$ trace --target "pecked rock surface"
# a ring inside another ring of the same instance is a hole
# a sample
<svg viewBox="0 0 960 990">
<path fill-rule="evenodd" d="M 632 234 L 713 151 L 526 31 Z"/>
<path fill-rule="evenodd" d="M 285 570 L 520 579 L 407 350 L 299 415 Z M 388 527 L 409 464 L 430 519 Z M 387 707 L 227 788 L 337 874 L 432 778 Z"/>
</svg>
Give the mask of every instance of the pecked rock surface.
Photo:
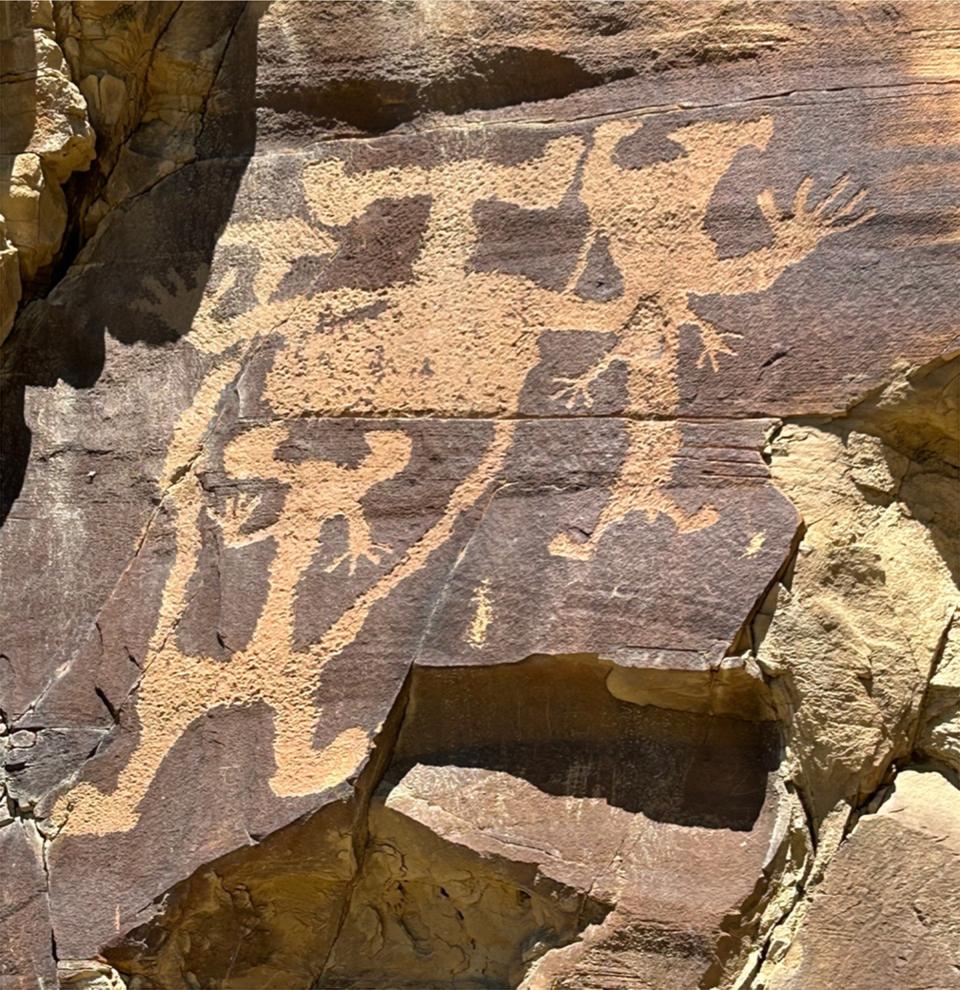
<svg viewBox="0 0 960 990">
<path fill-rule="evenodd" d="M 960 768 L 957 589 L 960 566 L 960 77 L 953 10 L 948 4 L 176 3 L 10 2 L 3 8 L 2 332 L 3 572 L 0 988 L 524 988 L 528 990 L 959 986 L 957 791 Z"/>
</svg>

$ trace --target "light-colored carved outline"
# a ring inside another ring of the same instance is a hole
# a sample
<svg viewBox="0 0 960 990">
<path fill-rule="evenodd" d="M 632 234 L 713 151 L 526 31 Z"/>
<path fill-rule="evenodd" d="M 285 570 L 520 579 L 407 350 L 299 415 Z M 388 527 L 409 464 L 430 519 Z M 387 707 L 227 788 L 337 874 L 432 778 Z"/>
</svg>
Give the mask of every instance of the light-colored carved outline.
<svg viewBox="0 0 960 990">
<path fill-rule="evenodd" d="M 217 250 L 256 243 L 261 259 L 250 287 L 256 306 L 227 320 L 217 316 L 217 303 L 240 279 L 239 271 L 218 271 L 196 317 L 189 340 L 212 359 L 211 369 L 173 433 L 163 483 L 176 528 L 176 552 L 135 700 L 142 734 L 111 795 L 83 782 L 61 798 L 56 811 L 74 834 L 127 831 L 139 820 L 138 806 L 168 750 L 196 716 L 217 705 L 245 705 L 262 698 L 274 708 L 276 771 L 270 783 L 279 796 L 317 793 L 355 774 L 370 749 L 370 730 L 356 725 L 318 753 L 312 743 L 321 714 L 311 705 L 325 664 L 353 641 L 374 605 L 420 568 L 452 532 L 457 519 L 484 494 L 502 465 L 512 437 L 511 423 L 499 423 L 480 463 L 456 488 L 440 520 L 344 612 L 308 653 L 294 653 L 291 645 L 296 588 L 314 553 L 318 526 L 339 515 L 348 524 L 345 560 L 351 574 L 360 558 L 378 555 L 359 505 L 361 494 L 408 463 L 409 441 L 401 430 L 368 431 L 369 456 L 353 471 L 328 462 L 281 463 L 272 456 L 284 431 L 272 426 L 242 434 L 226 454 L 233 477 L 273 477 L 288 486 L 283 511 L 269 530 L 242 534 L 251 505 L 238 517 L 220 514 L 224 535 L 234 542 L 276 538 L 267 602 L 249 646 L 227 663 L 183 655 L 174 644 L 200 548 L 198 519 L 205 506 L 195 472 L 219 397 L 263 340 L 282 326 L 286 342 L 268 374 L 264 397 L 279 417 L 303 413 L 488 414 L 495 417 L 515 413 L 523 382 L 538 361 L 542 332 L 590 330 L 617 334 L 617 342 L 601 360 L 579 376 L 558 380 L 557 398 L 589 411 L 592 386 L 617 362 L 627 367 L 630 411 L 666 415 L 676 412 L 679 327 L 693 324 L 704 342 L 700 365 L 733 353 L 725 335 L 692 313 L 690 284 L 701 294 L 760 292 L 812 251 L 826 235 L 868 220 L 873 211 L 857 214 L 864 191 L 844 202 L 846 176 L 817 205 L 808 206 L 811 179 L 801 182 L 791 212 L 780 215 L 768 189 L 757 202 L 773 233 L 771 244 L 738 258 L 720 259 L 702 224 L 715 187 L 741 148 L 765 149 L 773 131 L 770 116 L 753 121 L 693 123 L 667 135 L 685 152 L 676 159 L 633 169 L 616 164 L 617 147 L 643 123 L 623 118 L 599 125 L 588 138 L 570 134 L 549 142 L 540 156 L 511 166 L 475 159 L 350 173 L 339 159 L 306 166 L 303 182 L 314 223 L 298 217 L 230 224 Z M 296 260 L 306 254 L 333 258 L 339 246 L 329 229 L 355 220 L 377 199 L 429 196 L 431 205 L 424 241 L 410 280 L 385 290 L 337 289 L 302 298 L 278 298 L 277 291 Z M 556 293 L 518 275 L 470 270 L 477 234 L 473 205 L 492 199 L 531 209 L 557 207 L 574 184 L 590 228 L 567 288 Z M 627 423 L 628 453 L 591 535 L 581 544 L 560 532 L 549 552 L 587 561 L 610 528 L 632 512 L 668 516 L 682 533 L 713 525 L 717 511 L 707 504 L 684 511 L 665 491 L 682 438 L 675 423 Z M 623 278 L 623 295 L 606 302 L 585 301 L 574 292 L 592 243 L 601 235 Z M 325 494 L 316 505 L 301 493 L 315 489 Z M 334 328 L 327 335 L 315 332 L 321 318 Z"/>
</svg>

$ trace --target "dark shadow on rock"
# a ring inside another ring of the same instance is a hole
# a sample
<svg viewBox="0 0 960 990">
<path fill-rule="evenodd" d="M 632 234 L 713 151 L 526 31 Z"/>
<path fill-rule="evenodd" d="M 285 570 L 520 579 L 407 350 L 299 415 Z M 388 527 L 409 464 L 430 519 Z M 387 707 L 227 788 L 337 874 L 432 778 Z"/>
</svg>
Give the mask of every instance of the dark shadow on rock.
<svg viewBox="0 0 960 990">
<path fill-rule="evenodd" d="M 0 480 L 0 526 L 21 493 L 32 445 L 32 432 L 24 414 L 27 388 L 53 388 L 61 381 L 76 389 L 94 388 L 105 369 L 107 335 L 125 345 L 144 344 L 149 348 L 160 347 L 188 333 L 203 294 L 217 241 L 233 210 L 234 200 L 253 149 L 255 136 L 255 89 L 258 6 L 237 4 L 238 20 L 207 105 L 218 108 L 204 120 L 195 160 L 115 209 L 102 223 L 95 237 L 82 248 L 75 241 L 65 246 L 62 277 L 45 298 L 35 300 L 22 310 L 0 360 L 0 435 L 2 439 L 2 476 Z"/>
<path fill-rule="evenodd" d="M 604 685 L 609 666 L 590 657 L 538 656 L 516 664 L 467 668 L 416 668 L 409 705 L 387 782 L 394 785 L 415 764 L 480 768 L 519 776 L 548 794 L 604 799 L 610 804 L 662 823 L 750 831 L 759 816 L 767 791 L 767 777 L 779 765 L 777 724 L 635 705 L 615 699 Z"/>
<path fill-rule="evenodd" d="M 315 86 L 294 85 L 282 74 L 283 87 L 265 86 L 263 102 L 268 129 L 281 121 L 284 129 L 346 128 L 379 135 L 428 113 L 460 114 L 470 110 L 487 110 L 560 98 L 616 80 L 633 76 L 634 70 L 622 67 L 601 74 L 588 71 L 573 57 L 545 49 L 505 46 L 479 50 L 443 75 L 424 79 L 398 72 L 396 76 L 357 76 L 346 74 L 327 79 Z"/>
</svg>

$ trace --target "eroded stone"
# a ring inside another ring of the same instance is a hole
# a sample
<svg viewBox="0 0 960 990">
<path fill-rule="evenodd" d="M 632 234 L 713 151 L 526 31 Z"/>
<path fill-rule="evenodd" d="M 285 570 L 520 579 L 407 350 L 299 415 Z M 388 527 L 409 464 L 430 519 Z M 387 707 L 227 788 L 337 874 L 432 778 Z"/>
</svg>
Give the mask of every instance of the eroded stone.
<svg viewBox="0 0 960 990">
<path fill-rule="evenodd" d="M 819 889 L 832 896 L 873 815 L 848 832 L 852 812 L 917 751 L 950 773 L 953 715 L 948 625 L 957 605 L 957 449 L 956 58 L 941 6 L 577 4 L 155 4 L 8 4 L 17 56 L 40 51 L 43 87 L 57 78 L 69 105 L 11 150 L 3 262 L 7 324 L 23 259 L 62 265 L 48 293 L 22 308 L 4 357 L 4 551 L 6 627 L 0 660 L 8 829 L 36 828 L 50 880 L 37 874 L 36 848 L 15 848 L 33 906 L 17 913 L 14 968 L 53 986 L 53 955 L 39 948 L 48 905 L 61 960 L 98 957 L 143 987 L 429 985 L 615 988 L 756 985 L 786 959 L 810 967 Z M 90 137 L 81 102 L 98 133 L 98 160 L 53 204 Z M 948 923 L 935 916 L 929 959 L 938 967 Z M 874 982 L 898 985 L 898 960 L 884 956 Z M 53 232 L 70 203 L 68 256 Z M 30 129 L 20 103 L 6 135 Z"/>
<path fill-rule="evenodd" d="M 760 985 L 773 989 L 838 984 L 865 989 L 893 981 L 907 990 L 929 986 L 960 987 L 957 947 L 960 943 L 960 869 L 960 792 L 939 774 L 908 771 L 899 775 L 894 792 L 875 813 L 863 817 L 839 849 L 822 882 L 813 895 L 796 938 L 782 961 Z"/>
</svg>

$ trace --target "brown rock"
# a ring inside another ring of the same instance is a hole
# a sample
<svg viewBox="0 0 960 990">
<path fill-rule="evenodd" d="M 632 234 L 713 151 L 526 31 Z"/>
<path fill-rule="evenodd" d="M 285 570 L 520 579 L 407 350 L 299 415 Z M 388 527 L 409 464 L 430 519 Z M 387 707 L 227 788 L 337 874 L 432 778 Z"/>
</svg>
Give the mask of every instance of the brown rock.
<svg viewBox="0 0 960 990">
<path fill-rule="evenodd" d="M 398 908 L 401 922 L 410 909 L 425 927 L 415 953 L 439 968 L 421 970 L 421 982 L 445 973 L 469 986 L 469 973 L 491 963 L 483 954 L 510 932 L 514 966 L 493 982 L 515 986 L 528 968 L 524 986 L 657 986 L 664 979 L 698 980 L 714 962 L 725 916 L 749 897 L 779 840 L 778 808 L 785 803 L 772 775 L 777 763 L 772 725 L 626 704 L 608 693 L 611 667 L 586 658 L 541 657 L 504 668 L 417 672 L 391 771 L 371 810 L 371 835 L 395 856 L 393 872 L 406 890 L 408 854 L 415 859 L 428 835 L 481 858 L 477 866 L 447 858 L 442 846 L 429 853 L 432 886 Z M 369 912 L 382 912 L 381 876 L 371 897 L 360 884 L 351 901 L 351 912 L 332 959 L 331 985 L 366 985 L 355 960 L 363 960 L 384 981 L 419 985 L 409 948 L 385 925 L 369 928 Z M 577 905 L 577 929 L 589 924 L 580 942 L 556 953 L 548 950 L 571 939 L 554 923 L 541 922 L 535 934 L 519 923 L 503 928 L 498 908 L 481 898 L 457 905 L 459 921 L 441 922 L 446 902 L 438 884 L 456 901 L 443 877 L 460 879 L 472 892 L 489 863 L 510 872 L 534 898 L 548 893 L 560 905 Z M 451 940 L 459 947 L 451 958 L 442 949 Z"/>
<path fill-rule="evenodd" d="M 775 990 L 799 987 L 843 985 L 856 990 L 891 985 L 911 990 L 933 986 L 947 988 L 960 987 L 960 792 L 939 774 L 908 771 L 898 777 L 894 792 L 875 813 L 864 816 L 837 853 L 821 885 L 813 895 L 793 945 L 762 986 Z"/>
<path fill-rule="evenodd" d="M 12 972 L 55 973 L 51 926 L 64 982 L 131 980 L 134 987 L 511 986 L 554 990 L 816 984 L 843 953 L 841 893 L 869 869 L 907 932 L 911 891 L 890 827 L 927 851 L 922 828 L 874 806 L 895 768 L 928 758 L 947 775 L 956 760 L 952 636 L 960 570 L 957 219 L 955 45 L 941 5 L 531 3 L 525 4 L 11 4 L 3 11 L 6 100 L 2 327 L 31 271 L 3 365 L 4 634 L 0 652 L 7 841 L 28 906 L 16 902 Z M 943 878 L 923 917 L 926 960 L 907 971 L 892 950 L 861 969 L 881 985 L 946 979 L 951 899 Z M 921 824 L 948 784 L 906 770 L 898 793 Z M 949 875 L 940 846 L 924 862 Z"/>
<path fill-rule="evenodd" d="M 0 823 L 0 856 L 5 867 L 0 902 L 0 918 L 4 919 L 0 931 L 0 985 L 11 990 L 53 990 L 57 986 L 56 963 L 51 953 L 52 937 L 48 899 L 47 880 L 43 860 L 43 840 L 33 821 L 16 819 Z"/>
</svg>

